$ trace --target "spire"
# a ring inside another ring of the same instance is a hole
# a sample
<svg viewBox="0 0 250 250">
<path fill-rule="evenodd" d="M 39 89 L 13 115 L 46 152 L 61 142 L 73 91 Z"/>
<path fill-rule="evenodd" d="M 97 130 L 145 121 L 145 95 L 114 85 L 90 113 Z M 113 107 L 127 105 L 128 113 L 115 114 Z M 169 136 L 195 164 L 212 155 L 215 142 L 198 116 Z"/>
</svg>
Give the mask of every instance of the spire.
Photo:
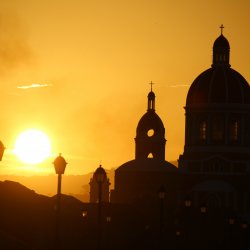
<svg viewBox="0 0 250 250">
<path fill-rule="evenodd" d="M 155 111 L 155 95 L 153 91 L 152 90 L 152 85 L 155 84 L 151 81 L 149 84 L 151 85 L 151 87 L 150 91 L 148 95 L 148 107 L 147 111 L 151 111 L 149 110 Z"/>
<path fill-rule="evenodd" d="M 223 66 L 231 67 L 230 66 L 229 62 L 230 52 L 230 46 L 228 40 L 224 37 L 223 32 L 224 27 L 223 24 L 220 27 L 221 31 L 221 35 L 215 40 L 213 47 L 213 62 L 212 67 Z"/>
</svg>

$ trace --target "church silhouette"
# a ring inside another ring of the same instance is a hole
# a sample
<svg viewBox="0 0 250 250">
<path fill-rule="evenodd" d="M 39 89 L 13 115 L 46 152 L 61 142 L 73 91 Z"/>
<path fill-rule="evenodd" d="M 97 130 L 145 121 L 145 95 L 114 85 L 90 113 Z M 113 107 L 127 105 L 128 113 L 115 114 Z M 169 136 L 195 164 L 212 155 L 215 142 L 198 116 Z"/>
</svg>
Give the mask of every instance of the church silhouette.
<svg viewBox="0 0 250 250">
<path fill-rule="evenodd" d="M 114 188 L 111 192 L 111 202 L 126 203 L 132 203 L 141 200 L 149 203 L 157 198 L 157 190 L 163 185 L 166 189 L 169 205 L 179 208 L 187 197 L 192 200 L 192 205 L 197 208 L 205 205 L 209 209 L 222 208 L 238 212 L 243 215 L 249 211 L 250 198 L 249 194 L 250 144 L 250 90 L 247 82 L 242 75 L 232 68 L 229 62 L 230 54 L 230 44 L 223 34 L 223 26 L 221 26 L 221 34 L 215 41 L 213 47 L 213 61 L 211 67 L 200 74 L 193 82 L 187 94 L 185 110 L 185 142 L 184 151 L 178 161 L 178 168 L 165 160 L 165 129 L 162 121 L 155 111 L 155 95 L 152 88 L 148 95 L 148 106 L 147 111 L 140 120 L 136 129 L 135 148 L 135 159 L 125 163 L 115 170 L 115 183 Z"/>
<path fill-rule="evenodd" d="M 231 249 L 249 249 L 250 191 L 249 175 L 250 171 L 250 88 L 245 78 L 230 66 L 230 45 L 223 33 L 223 26 L 221 26 L 221 33 L 213 45 L 213 59 L 211 67 L 198 75 L 189 88 L 186 100 L 185 111 L 185 139 L 184 152 L 179 156 L 178 167 L 165 160 L 165 149 L 166 143 L 164 123 L 155 111 L 156 98 L 151 85 L 151 89 L 147 97 L 147 111 L 140 119 L 136 128 L 135 147 L 135 158 L 121 165 L 115 170 L 114 189 L 110 191 L 110 206 L 116 205 L 129 206 L 146 218 L 149 224 L 145 226 L 145 231 L 160 244 L 160 248 L 171 247 L 168 249 L 206 249 L 222 249 L 226 248 Z M 154 249 L 149 246 L 148 247 L 144 237 L 145 249 Z M 109 186 L 109 180 L 104 185 L 106 191 Z"/>
</svg>

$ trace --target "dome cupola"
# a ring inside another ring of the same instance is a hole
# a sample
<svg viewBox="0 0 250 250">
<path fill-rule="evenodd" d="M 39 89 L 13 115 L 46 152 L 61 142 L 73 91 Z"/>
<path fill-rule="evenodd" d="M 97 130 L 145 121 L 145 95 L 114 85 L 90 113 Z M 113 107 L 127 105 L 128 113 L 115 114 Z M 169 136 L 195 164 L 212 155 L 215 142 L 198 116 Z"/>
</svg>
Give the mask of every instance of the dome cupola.
<svg viewBox="0 0 250 250">
<path fill-rule="evenodd" d="M 230 53 L 230 46 L 228 41 L 223 35 L 223 30 L 224 26 L 222 24 L 221 27 L 221 34 L 215 41 L 213 47 L 213 62 L 212 67 L 224 66 L 229 67 L 230 67 L 229 61 Z"/>
<path fill-rule="evenodd" d="M 155 111 L 155 95 L 153 91 L 152 90 L 152 86 L 153 84 L 151 80 L 151 90 L 148 95 L 148 108 L 147 110 Z"/>
</svg>

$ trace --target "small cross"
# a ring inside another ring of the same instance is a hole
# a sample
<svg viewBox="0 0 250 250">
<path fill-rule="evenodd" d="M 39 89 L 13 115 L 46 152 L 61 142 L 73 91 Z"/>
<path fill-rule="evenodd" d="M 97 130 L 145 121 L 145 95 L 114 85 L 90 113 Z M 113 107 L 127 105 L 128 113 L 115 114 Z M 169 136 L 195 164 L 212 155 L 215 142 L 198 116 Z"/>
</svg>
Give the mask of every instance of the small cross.
<svg viewBox="0 0 250 250">
<path fill-rule="evenodd" d="M 156 84 L 151 81 L 149 84 L 151 85 L 151 92 L 152 90 L 152 85 L 154 84 Z"/>
<path fill-rule="evenodd" d="M 220 27 L 221 31 L 221 36 L 223 33 L 223 29 L 225 28 L 222 23 Z"/>
</svg>

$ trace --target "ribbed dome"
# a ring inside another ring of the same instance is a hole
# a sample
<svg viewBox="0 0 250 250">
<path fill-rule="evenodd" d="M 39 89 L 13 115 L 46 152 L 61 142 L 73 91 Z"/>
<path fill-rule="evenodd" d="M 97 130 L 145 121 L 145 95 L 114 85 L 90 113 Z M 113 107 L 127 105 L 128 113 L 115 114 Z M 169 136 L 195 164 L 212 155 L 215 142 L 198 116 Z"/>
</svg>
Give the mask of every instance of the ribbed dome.
<svg viewBox="0 0 250 250">
<path fill-rule="evenodd" d="M 250 104 L 249 90 L 249 86 L 247 82 L 241 74 L 229 67 L 214 67 L 205 71 L 198 76 L 194 81 L 189 89 L 187 97 L 186 106 L 198 106 L 206 104 L 222 104 L 220 103 L 229 104 Z"/>
<path fill-rule="evenodd" d="M 230 51 L 230 46 L 228 40 L 221 34 L 215 41 L 213 47 L 213 63 L 211 68 L 207 70 L 202 73 L 195 79 L 190 88 L 188 93 L 186 102 L 186 106 L 202 106 L 210 104 L 250 104 L 249 90 L 249 86 L 247 82 L 241 74 L 236 71 L 232 69 L 229 63 Z"/>
</svg>

